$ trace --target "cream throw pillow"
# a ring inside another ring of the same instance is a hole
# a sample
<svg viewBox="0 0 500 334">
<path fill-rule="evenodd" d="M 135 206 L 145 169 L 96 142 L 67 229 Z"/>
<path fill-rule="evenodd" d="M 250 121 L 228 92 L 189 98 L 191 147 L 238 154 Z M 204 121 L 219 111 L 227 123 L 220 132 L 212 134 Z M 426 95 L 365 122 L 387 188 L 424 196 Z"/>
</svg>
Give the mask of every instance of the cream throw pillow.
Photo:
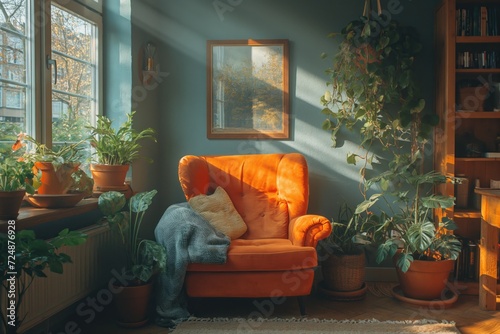
<svg viewBox="0 0 500 334">
<path fill-rule="evenodd" d="M 221 187 L 218 187 L 212 195 L 198 195 L 190 199 L 189 203 L 193 210 L 199 214 L 209 222 L 214 228 L 223 233 L 232 239 L 235 239 L 243 235 L 247 231 L 247 226 L 240 215 L 235 208 L 231 200 L 225 190 Z"/>
</svg>

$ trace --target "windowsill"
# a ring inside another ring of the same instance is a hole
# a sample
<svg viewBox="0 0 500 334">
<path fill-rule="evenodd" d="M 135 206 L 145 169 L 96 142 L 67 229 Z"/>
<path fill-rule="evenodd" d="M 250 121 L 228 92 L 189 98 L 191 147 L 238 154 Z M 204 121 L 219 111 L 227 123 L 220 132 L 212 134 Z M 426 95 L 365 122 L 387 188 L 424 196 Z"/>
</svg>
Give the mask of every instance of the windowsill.
<svg viewBox="0 0 500 334">
<path fill-rule="evenodd" d="M 97 202 L 97 198 L 87 198 L 79 202 L 76 206 L 68 208 L 49 209 L 45 208 L 36 208 L 28 205 L 21 207 L 18 218 L 15 220 L 16 224 L 16 230 L 32 229 L 37 226 L 48 222 L 61 220 L 89 213 L 98 209 Z M 7 220 L 0 220 L 0 232 L 7 232 Z"/>
</svg>

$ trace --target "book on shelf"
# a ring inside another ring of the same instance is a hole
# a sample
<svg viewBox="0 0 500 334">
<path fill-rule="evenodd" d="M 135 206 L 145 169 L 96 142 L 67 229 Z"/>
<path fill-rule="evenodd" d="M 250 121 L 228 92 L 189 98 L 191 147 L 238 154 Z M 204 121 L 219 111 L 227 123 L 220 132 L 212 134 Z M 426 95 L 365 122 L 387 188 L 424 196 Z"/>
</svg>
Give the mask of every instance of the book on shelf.
<svg viewBox="0 0 500 334">
<path fill-rule="evenodd" d="M 493 50 L 485 51 L 461 51 L 457 52 L 456 65 L 458 69 L 469 69 L 477 68 L 475 69 L 484 68 L 497 68 L 497 52 Z"/>
<path fill-rule="evenodd" d="M 500 152 L 486 152 L 485 155 L 486 158 L 500 158 Z"/>
<path fill-rule="evenodd" d="M 481 14 L 480 21 L 480 36 L 487 36 L 488 34 L 487 26 L 488 22 L 488 16 L 487 9 L 485 6 L 481 6 L 480 9 L 480 16 Z"/>
<path fill-rule="evenodd" d="M 498 36 L 497 17 L 497 6 L 472 5 L 474 6 L 466 6 L 456 9 L 456 30 L 457 36 Z"/>
<path fill-rule="evenodd" d="M 470 282 L 474 282 L 478 281 L 479 277 L 479 242 L 475 240 L 460 237 L 462 245 L 462 250 L 458 258 L 455 263 L 454 274 L 454 278 L 459 281 Z"/>
</svg>

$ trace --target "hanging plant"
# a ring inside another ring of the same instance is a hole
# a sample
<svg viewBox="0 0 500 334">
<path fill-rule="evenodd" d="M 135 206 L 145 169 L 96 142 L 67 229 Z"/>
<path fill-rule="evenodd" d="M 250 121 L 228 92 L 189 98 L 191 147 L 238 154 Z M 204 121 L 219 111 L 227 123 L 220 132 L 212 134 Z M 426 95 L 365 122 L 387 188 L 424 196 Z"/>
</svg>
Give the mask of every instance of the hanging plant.
<svg viewBox="0 0 500 334">
<path fill-rule="evenodd" d="M 322 112 L 328 116 L 322 125 L 323 129 L 331 131 L 333 146 L 337 147 L 337 136 L 340 129 L 345 128 L 352 131 L 356 126 L 360 126 L 361 146 L 368 150 L 375 141 L 380 142 L 384 148 L 400 148 L 404 141 L 412 143 L 412 152 L 418 151 L 425 142 L 432 126 L 436 124 L 436 117 L 430 114 L 424 115 L 425 100 L 420 97 L 414 78 L 414 65 L 415 57 L 423 47 L 414 28 L 401 26 L 398 22 L 386 18 L 382 15 L 374 18 L 363 16 L 359 19 L 350 22 L 340 33 L 342 39 L 337 53 L 333 58 L 333 66 L 326 70 L 330 79 L 326 85 L 332 87 L 320 98 L 324 108 Z M 348 163 L 355 163 L 357 155 L 348 155 Z M 339 34 L 331 34 L 330 37 L 337 37 Z"/>
</svg>

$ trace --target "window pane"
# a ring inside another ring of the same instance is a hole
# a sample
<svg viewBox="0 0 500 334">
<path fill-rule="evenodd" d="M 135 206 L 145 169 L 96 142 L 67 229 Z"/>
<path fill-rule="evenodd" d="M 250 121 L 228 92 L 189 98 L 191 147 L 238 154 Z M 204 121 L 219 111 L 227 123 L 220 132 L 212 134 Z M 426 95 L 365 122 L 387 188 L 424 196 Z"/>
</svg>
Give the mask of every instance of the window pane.
<svg viewBox="0 0 500 334">
<path fill-rule="evenodd" d="M 57 78 L 53 77 L 52 94 L 52 122 L 53 146 L 66 142 L 75 142 L 85 138 L 88 134 L 85 125 L 93 124 L 97 110 L 97 49 L 97 28 L 95 24 L 63 8 L 53 5 L 51 9 L 52 27 L 51 35 L 52 43 L 52 57 L 57 63 Z"/>
<path fill-rule="evenodd" d="M 0 3 L 0 152 L 6 149 L 9 149 L 15 140 L 18 133 L 27 131 L 27 107 L 31 92 L 28 82 L 28 33 L 31 29 L 27 19 L 28 12 L 26 0 L 2 0 Z"/>
<path fill-rule="evenodd" d="M 26 0 L 2 0 L 0 3 L 0 25 L 14 31 L 19 32 L 23 35 L 25 35 L 26 21 Z"/>
</svg>

